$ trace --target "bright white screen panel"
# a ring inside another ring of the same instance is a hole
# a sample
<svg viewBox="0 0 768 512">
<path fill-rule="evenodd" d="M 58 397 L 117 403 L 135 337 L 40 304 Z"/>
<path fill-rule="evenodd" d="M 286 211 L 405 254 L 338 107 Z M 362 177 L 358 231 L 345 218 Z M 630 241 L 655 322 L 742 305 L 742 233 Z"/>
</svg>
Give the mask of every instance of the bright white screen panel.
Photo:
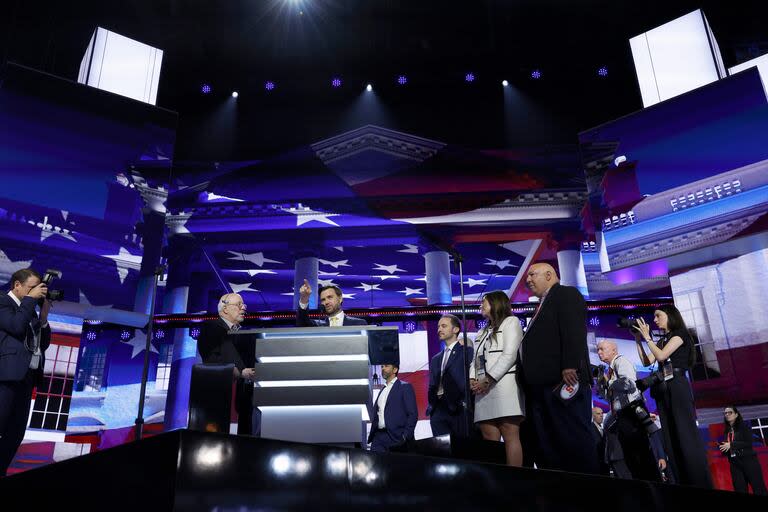
<svg viewBox="0 0 768 512">
<path fill-rule="evenodd" d="M 155 105 L 162 61 L 163 51 L 145 44 L 99 27 L 94 33 L 82 61 L 78 81 L 97 88 Z"/>
<path fill-rule="evenodd" d="M 630 44 L 644 106 L 649 106 L 692 90 L 715 81 L 724 76 L 719 49 L 701 10 L 697 10 L 630 39 Z"/>
</svg>

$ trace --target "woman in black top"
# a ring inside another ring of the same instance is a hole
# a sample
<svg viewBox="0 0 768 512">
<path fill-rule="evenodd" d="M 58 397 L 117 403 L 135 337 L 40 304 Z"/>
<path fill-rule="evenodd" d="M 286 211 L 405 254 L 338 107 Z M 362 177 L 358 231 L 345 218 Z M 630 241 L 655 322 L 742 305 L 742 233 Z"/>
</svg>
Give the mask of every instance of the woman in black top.
<svg viewBox="0 0 768 512">
<path fill-rule="evenodd" d="M 695 362 L 695 350 L 693 340 L 688 331 L 678 309 L 672 305 L 662 305 L 654 313 L 654 322 L 664 334 L 657 344 L 653 341 L 650 331 L 650 327 L 641 317 L 637 321 L 635 327 L 647 345 L 650 353 L 646 354 L 641 340 L 637 341 L 638 353 L 643 364 L 647 366 L 659 361 L 658 373 L 659 379 L 650 388 L 651 395 L 656 401 L 661 422 L 666 451 L 669 459 L 671 469 L 678 483 L 708 488 L 712 488 L 712 482 L 708 467 L 705 448 L 696 423 L 696 412 L 691 388 L 686 373 Z"/>
<path fill-rule="evenodd" d="M 748 483 L 752 488 L 753 494 L 760 495 L 768 495 L 760 464 L 752 446 L 753 440 L 750 426 L 744 421 L 736 406 L 727 406 L 724 410 L 725 441 L 720 444 L 720 451 L 728 457 L 734 490 L 741 492 L 748 492 Z"/>
</svg>

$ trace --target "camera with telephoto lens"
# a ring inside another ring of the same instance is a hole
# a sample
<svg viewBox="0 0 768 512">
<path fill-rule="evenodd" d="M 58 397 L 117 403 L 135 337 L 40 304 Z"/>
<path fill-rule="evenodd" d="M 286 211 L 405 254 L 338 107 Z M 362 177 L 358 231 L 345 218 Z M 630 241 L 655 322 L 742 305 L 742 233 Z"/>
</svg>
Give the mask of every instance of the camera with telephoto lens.
<svg viewBox="0 0 768 512">
<path fill-rule="evenodd" d="M 63 299 L 63 291 L 59 290 L 54 290 L 50 289 L 51 284 L 54 279 L 61 279 L 62 272 L 54 269 L 47 269 L 41 280 L 41 284 L 44 284 L 49 287 L 47 294 L 47 299 L 50 301 L 58 301 Z"/>
<path fill-rule="evenodd" d="M 637 319 L 632 316 L 627 317 L 619 317 L 617 321 L 617 326 L 622 328 L 631 329 L 637 325 Z"/>
<path fill-rule="evenodd" d="M 665 380 L 662 372 L 658 371 L 655 371 L 647 376 L 641 379 L 637 379 L 635 383 L 639 391 L 644 391 L 661 382 Z"/>
</svg>

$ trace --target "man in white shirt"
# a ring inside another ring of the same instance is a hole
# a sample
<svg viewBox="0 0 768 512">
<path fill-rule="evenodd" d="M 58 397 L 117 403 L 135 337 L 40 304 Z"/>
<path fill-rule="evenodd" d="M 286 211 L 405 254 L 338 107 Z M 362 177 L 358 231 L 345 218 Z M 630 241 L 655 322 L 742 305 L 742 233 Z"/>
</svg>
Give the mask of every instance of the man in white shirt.
<svg viewBox="0 0 768 512">
<path fill-rule="evenodd" d="M 304 284 L 300 287 L 299 308 L 297 311 L 297 326 L 302 327 L 310 327 L 314 326 L 323 327 L 332 326 L 330 327 L 357 325 L 367 325 L 367 322 L 361 318 L 346 315 L 342 309 L 343 301 L 343 292 L 339 287 L 334 285 L 321 287 L 319 292 L 319 296 L 321 307 L 327 318 L 318 320 L 310 319 L 308 309 L 308 304 L 312 289 L 307 280 L 304 278 Z"/>
<path fill-rule="evenodd" d="M 396 446 L 401 445 L 413 439 L 418 416 L 415 394 L 413 388 L 409 383 L 402 381 L 397 378 L 399 366 L 385 363 L 381 368 L 381 373 L 386 382 L 385 387 L 380 391 L 375 400 L 371 429 L 368 439 L 371 451 L 385 452 Z"/>
<path fill-rule="evenodd" d="M 619 379 L 625 379 L 631 382 L 633 387 L 637 377 L 635 367 L 628 358 L 619 354 L 617 344 L 609 339 L 599 342 L 597 349 L 598 356 L 601 362 L 609 364 L 607 379 L 609 388 L 608 399 L 612 406 L 611 417 L 605 426 L 608 461 L 615 475 L 620 478 L 651 480 L 660 481 L 661 477 L 660 470 L 666 469 L 666 460 L 659 442 L 659 430 L 652 428 L 648 429 L 642 420 L 651 421 L 641 394 L 629 405 L 617 410 L 615 404 L 617 402 L 614 389 L 620 385 Z M 637 415 L 640 408 L 645 414 Z"/>
<path fill-rule="evenodd" d="M 47 299 L 47 285 L 41 282 L 40 274 L 31 269 L 22 269 L 14 273 L 10 280 L 11 289 L 7 294 L 0 294 L 0 476 L 4 476 L 25 434 L 33 389 L 43 383 L 43 373 L 45 361 L 44 354 L 50 343 L 51 331 L 47 319 L 51 304 Z M 40 303 L 40 312 L 39 317 L 36 309 Z"/>
</svg>

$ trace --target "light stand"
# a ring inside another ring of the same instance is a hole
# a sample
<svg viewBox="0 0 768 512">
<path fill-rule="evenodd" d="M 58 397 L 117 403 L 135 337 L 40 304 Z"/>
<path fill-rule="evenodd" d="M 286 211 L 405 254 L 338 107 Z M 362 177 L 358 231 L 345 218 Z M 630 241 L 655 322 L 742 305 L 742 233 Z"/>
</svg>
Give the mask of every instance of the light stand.
<svg viewBox="0 0 768 512">
<path fill-rule="evenodd" d="M 465 437 L 470 437 L 472 421 L 470 414 L 471 410 L 470 405 L 469 366 L 469 362 L 467 358 L 468 348 L 468 342 L 466 312 L 466 307 L 464 291 L 463 272 L 463 257 L 455 249 L 451 251 L 458 266 L 459 271 L 460 301 L 464 347 L 463 354 L 463 366 L 465 386 L 465 392 L 463 412 L 464 420 L 463 424 Z"/>
<path fill-rule="evenodd" d="M 144 354 L 144 361 L 142 375 L 138 410 L 137 417 L 135 421 L 135 437 L 137 441 L 142 439 L 143 435 L 144 420 L 143 416 L 149 367 L 149 360 L 151 348 L 151 342 L 153 334 L 153 323 L 155 311 L 156 300 L 156 296 L 158 281 L 164 273 L 165 269 L 165 265 L 160 265 L 155 268 L 151 289 L 149 319 L 146 335 L 146 342 Z"/>
</svg>

